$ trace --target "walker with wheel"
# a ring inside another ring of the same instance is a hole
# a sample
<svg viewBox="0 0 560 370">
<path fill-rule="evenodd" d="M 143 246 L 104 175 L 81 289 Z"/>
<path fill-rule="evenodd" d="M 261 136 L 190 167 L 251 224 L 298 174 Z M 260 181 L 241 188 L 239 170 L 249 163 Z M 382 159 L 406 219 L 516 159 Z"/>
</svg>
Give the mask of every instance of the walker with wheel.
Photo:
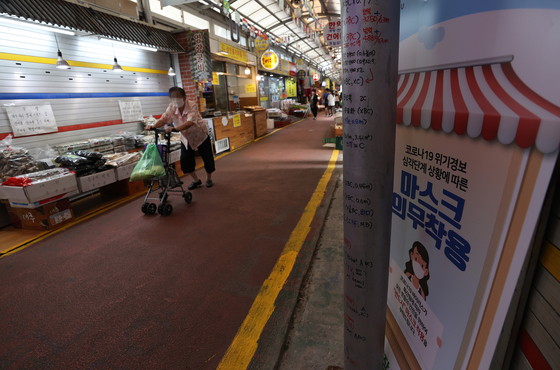
<svg viewBox="0 0 560 370">
<path fill-rule="evenodd" d="M 170 193 L 180 193 L 187 204 L 191 203 L 192 199 L 192 193 L 183 189 L 183 184 L 178 175 L 173 164 L 169 164 L 168 158 L 170 145 L 171 133 L 167 133 L 164 129 L 152 129 L 155 134 L 155 140 L 154 144 L 157 146 L 160 133 L 164 133 L 164 137 L 166 140 L 166 145 L 165 150 L 162 154 L 162 160 L 166 171 L 166 175 L 162 177 L 155 177 L 148 180 L 150 183 L 144 202 L 141 208 L 143 213 L 151 215 L 158 213 L 163 216 L 170 216 L 174 208 L 171 204 L 167 203 Z M 150 198 L 149 196 L 160 191 L 157 198 Z M 150 204 L 150 200 L 157 201 Z M 179 132 L 174 129 L 173 132 Z M 159 202 L 159 205 L 155 204 Z"/>
</svg>

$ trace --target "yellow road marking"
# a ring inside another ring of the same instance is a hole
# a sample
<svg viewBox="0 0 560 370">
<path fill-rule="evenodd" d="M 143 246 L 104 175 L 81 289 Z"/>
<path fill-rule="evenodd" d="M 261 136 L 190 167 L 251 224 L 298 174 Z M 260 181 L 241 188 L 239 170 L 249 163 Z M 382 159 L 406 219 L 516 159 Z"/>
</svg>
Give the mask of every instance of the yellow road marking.
<svg viewBox="0 0 560 370">
<path fill-rule="evenodd" d="M 145 193 L 139 193 L 125 198 L 93 211 L 88 214 L 78 218 L 70 223 L 59 229 L 47 231 L 33 238 L 0 252 L 0 258 L 4 257 L 26 248 L 33 244 L 59 232 L 67 229 L 72 226 L 110 209 L 141 196 L 145 195 Z M 254 142 L 265 138 L 275 133 L 280 130 L 295 124 L 303 120 L 299 120 L 287 126 L 275 130 L 255 140 L 235 149 L 217 156 L 214 158 L 217 160 L 234 152 L 241 149 Z M 195 170 L 202 168 L 204 164 L 200 164 L 195 167 Z M 2 55 L 0 52 L 0 60 Z M 48 59 L 47 57 L 42 59 Z"/>
<path fill-rule="evenodd" d="M 218 366 L 217 370 L 245 370 L 248 366 L 256 351 L 260 336 L 275 308 L 275 301 L 293 268 L 298 254 L 310 231 L 310 225 L 323 198 L 338 157 L 339 151 L 334 149 L 327 168 L 318 184 L 297 225 L 291 235 L 270 275 L 263 284 L 247 316 L 238 331 L 232 343 Z"/>
<path fill-rule="evenodd" d="M 24 55 L 4 53 L 0 53 L 0 60 L 8 60 L 25 62 L 56 65 L 57 60 L 56 58 L 51 58 L 37 57 Z M 111 64 L 106 64 L 83 62 L 77 61 L 67 60 L 70 66 L 76 67 L 80 67 L 102 69 L 112 69 L 113 65 Z M 153 69 L 122 66 L 123 70 L 127 71 L 136 72 L 158 74 L 168 74 L 168 71 L 162 70 Z"/>
</svg>

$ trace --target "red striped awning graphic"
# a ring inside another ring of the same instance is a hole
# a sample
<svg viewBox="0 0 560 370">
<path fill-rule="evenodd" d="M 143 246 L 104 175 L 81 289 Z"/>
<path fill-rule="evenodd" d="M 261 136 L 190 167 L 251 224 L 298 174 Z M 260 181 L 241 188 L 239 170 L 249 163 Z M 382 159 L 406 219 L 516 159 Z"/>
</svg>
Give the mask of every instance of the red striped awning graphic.
<svg viewBox="0 0 560 370">
<path fill-rule="evenodd" d="M 505 63 L 405 74 L 399 75 L 397 107 L 397 123 L 441 130 L 447 133 L 454 131 L 460 135 L 467 134 L 474 138 L 480 136 L 489 141 L 497 137 L 500 142 L 507 145 L 514 141 L 523 149 L 534 145 L 543 153 L 554 152 L 560 145 L 560 108 L 540 96 L 522 82 L 509 63 Z"/>
</svg>

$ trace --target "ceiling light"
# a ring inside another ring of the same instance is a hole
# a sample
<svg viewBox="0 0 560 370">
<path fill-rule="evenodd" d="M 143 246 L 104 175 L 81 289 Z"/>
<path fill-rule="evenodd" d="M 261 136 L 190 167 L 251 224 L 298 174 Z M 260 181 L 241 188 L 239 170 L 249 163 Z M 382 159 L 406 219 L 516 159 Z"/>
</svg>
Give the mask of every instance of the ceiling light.
<svg viewBox="0 0 560 370">
<path fill-rule="evenodd" d="M 246 75 L 252 74 L 251 73 L 251 69 L 250 71 L 249 67 L 246 67 L 245 71 L 244 71 Z"/>
<path fill-rule="evenodd" d="M 169 76 L 175 76 L 176 74 L 173 68 L 171 67 L 170 66 L 168 73 Z"/>
<path fill-rule="evenodd" d="M 259 81 L 263 78 L 259 75 L 257 75 L 256 78 L 257 81 Z"/>
<path fill-rule="evenodd" d="M 229 55 L 229 53 L 224 51 L 219 52 L 224 55 Z"/>
<path fill-rule="evenodd" d="M 121 72 L 123 71 L 122 67 L 118 64 L 116 56 L 114 59 L 114 63 L 113 68 L 112 67 L 113 72 Z"/>
<path fill-rule="evenodd" d="M 307 21 L 312 21 L 315 19 L 313 17 L 309 16 L 307 19 Z"/>
<path fill-rule="evenodd" d="M 68 63 L 64 58 L 63 60 L 62 54 L 59 50 L 58 52 L 58 58 L 56 64 L 56 68 L 61 69 L 70 69 L 70 67 Z"/>
<path fill-rule="evenodd" d="M 217 75 L 222 75 L 225 73 L 223 72 L 216 72 Z"/>
<path fill-rule="evenodd" d="M 11 19 L 0 17 L 0 22 L 13 25 L 20 25 L 24 26 L 28 28 L 54 32 L 72 36 L 76 35 L 73 31 L 55 27 L 53 26 L 39 24 Z"/>
<path fill-rule="evenodd" d="M 111 39 L 103 38 L 99 38 L 101 41 L 115 43 L 122 46 L 126 46 L 140 49 L 149 51 L 156 52 L 158 51 L 158 49 L 141 45 L 129 43 L 125 42 L 115 41 Z"/>
</svg>

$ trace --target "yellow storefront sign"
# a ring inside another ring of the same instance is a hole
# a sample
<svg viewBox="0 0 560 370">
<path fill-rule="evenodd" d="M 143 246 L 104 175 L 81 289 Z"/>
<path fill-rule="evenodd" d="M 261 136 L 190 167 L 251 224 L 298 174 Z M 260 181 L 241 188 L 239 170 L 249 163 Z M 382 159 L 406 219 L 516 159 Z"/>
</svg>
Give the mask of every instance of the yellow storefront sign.
<svg viewBox="0 0 560 370">
<path fill-rule="evenodd" d="M 256 92 L 256 85 L 254 84 L 246 84 L 245 87 L 245 92 L 247 93 L 251 93 Z"/>
<path fill-rule="evenodd" d="M 288 98 L 293 97 L 297 97 L 297 85 L 295 81 L 291 79 L 286 79 L 286 86 L 287 96 Z"/>
<path fill-rule="evenodd" d="M 274 51 L 266 51 L 261 57 L 261 62 L 262 66 L 266 69 L 271 70 L 275 69 L 278 65 L 279 63 L 279 59 L 277 55 Z"/>
<path fill-rule="evenodd" d="M 241 121 L 239 113 L 238 115 L 234 115 L 233 118 L 233 126 L 236 127 L 240 127 L 241 125 Z"/>
<path fill-rule="evenodd" d="M 264 39 L 259 37 L 255 39 L 255 46 L 257 50 L 263 51 L 267 50 L 269 46 L 269 42 L 267 38 L 266 40 Z"/>
<path fill-rule="evenodd" d="M 213 72 L 212 75 L 212 85 L 219 85 L 219 75 L 217 73 Z"/>
<path fill-rule="evenodd" d="M 247 55 L 245 51 L 231 46 L 222 42 L 220 42 L 220 52 L 225 56 L 228 58 L 238 61 L 246 63 L 247 61 Z"/>
</svg>

